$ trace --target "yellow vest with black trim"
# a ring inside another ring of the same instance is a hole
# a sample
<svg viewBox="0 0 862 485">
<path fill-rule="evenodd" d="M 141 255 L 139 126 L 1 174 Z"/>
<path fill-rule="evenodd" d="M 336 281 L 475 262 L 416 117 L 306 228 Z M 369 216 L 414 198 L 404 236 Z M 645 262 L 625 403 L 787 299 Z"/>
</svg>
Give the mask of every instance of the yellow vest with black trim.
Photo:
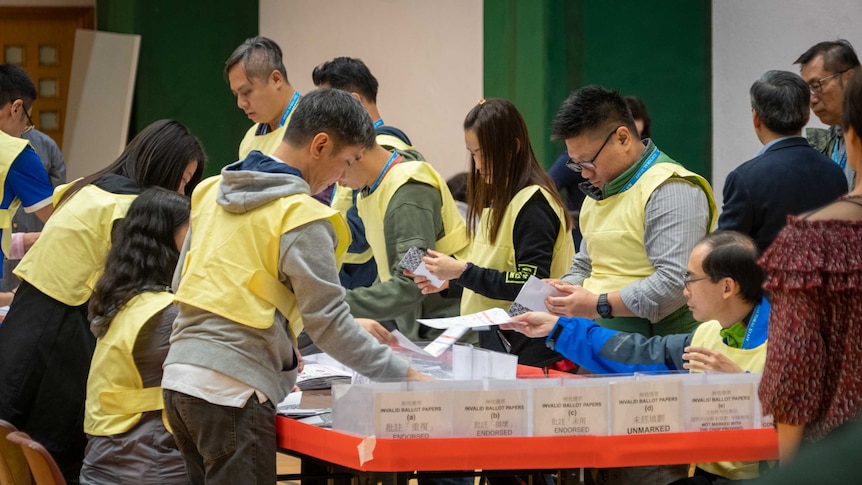
<svg viewBox="0 0 862 485">
<path fill-rule="evenodd" d="M 239 161 L 245 159 L 250 152 L 254 150 L 260 151 L 266 155 L 272 155 L 282 142 L 285 134 L 286 128 L 293 113 L 291 113 L 284 124 L 275 130 L 262 135 L 256 135 L 259 124 L 253 125 L 247 132 L 241 141 L 238 152 L 239 156 Z"/>
<path fill-rule="evenodd" d="M 702 189 L 707 197 L 710 210 L 707 232 L 711 231 L 716 221 L 717 212 L 711 188 L 704 178 L 675 163 L 657 163 L 646 171 L 629 190 L 598 201 L 588 197 L 584 202 L 580 215 L 580 227 L 592 265 L 591 274 L 581 285 L 591 292 L 597 294 L 613 292 L 653 274 L 655 270 L 647 255 L 644 243 L 646 204 L 656 188 L 671 178 L 684 178 Z"/>
<path fill-rule="evenodd" d="M 348 211 L 353 205 L 353 190 L 348 187 L 336 184 L 335 190 L 330 207 L 339 211 L 346 220 Z M 371 247 L 369 247 L 361 253 L 347 252 L 343 258 L 343 264 L 361 265 L 373 260 L 373 252 Z"/>
<path fill-rule="evenodd" d="M 373 193 L 366 196 L 360 195 L 357 199 L 357 209 L 366 229 L 366 236 L 376 261 L 380 281 L 384 282 L 392 279 L 391 268 L 392 262 L 388 261 L 387 247 L 384 232 L 384 219 L 387 208 L 394 194 L 406 183 L 414 181 L 430 185 L 440 192 L 442 203 L 441 215 L 443 223 L 444 235 L 435 241 L 434 250 L 464 260 L 468 254 L 470 243 L 465 223 L 456 206 L 445 181 L 430 165 L 422 161 L 401 162 L 391 167 Z"/>
<path fill-rule="evenodd" d="M 144 292 L 132 298 L 114 317 L 105 335 L 97 341 L 87 382 L 87 395 L 85 407 L 84 432 L 96 436 L 109 436 L 127 432 L 140 421 L 143 412 L 164 410 L 161 386 L 144 388 L 142 378 L 135 364 L 133 352 L 138 335 L 145 323 L 172 303 L 174 296 L 168 292 Z M 163 412 L 163 423 L 169 429 L 166 417 Z"/>
<path fill-rule="evenodd" d="M 39 238 L 26 254 L 14 271 L 15 275 L 29 283 L 48 296 L 69 306 L 77 306 L 86 303 L 104 269 L 105 259 L 111 245 L 111 231 L 116 220 L 124 217 L 136 194 L 116 194 L 103 190 L 92 184 L 83 187 L 71 197 L 58 206 L 59 199 L 74 182 L 56 187 L 54 194 L 55 211 L 44 227 Z"/>
<path fill-rule="evenodd" d="M 0 201 L 2 201 L 5 195 L 5 181 L 8 174 L 14 161 L 28 145 L 30 143 L 25 139 L 13 137 L 0 130 Z M 6 259 L 11 251 L 12 219 L 21 204 L 19 199 L 15 197 L 9 207 L 5 209 L 0 209 L 0 231 L 2 231 L 2 239 L 0 239 L 0 247 Z"/>
<path fill-rule="evenodd" d="M 513 236 L 515 220 L 523 207 L 537 191 L 541 192 L 559 219 L 560 227 L 554 245 L 550 273 L 550 278 L 558 278 L 565 274 L 571 265 L 574 254 L 574 244 L 571 231 L 566 228 L 565 209 L 556 203 L 550 193 L 538 185 L 532 185 L 520 190 L 506 208 L 494 243 L 490 242 L 490 225 L 491 209 L 485 207 L 480 218 L 477 231 L 474 236 L 468 261 L 479 267 L 506 272 L 517 272 Z M 512 302 L 508 301 L 490 299 L 465 288 L 461 299 L 461 314 L 464 315 L 478 312 L 497 307 L 508 310 Z"/>
<path fill-rule="evenodd" d="M 702 324 L 697 328 L 693 335 L 691 345 L 702 347 L 719 352 L 723 354 L 745 371 L 753 373 L 762 373 L 765 365 L 767 350 L 767 341 L 757 347 L 750 349 L 742 349 L 730 347 L 725 344 L 720 333 L 722 328 L 718 321 L 710 321 Z M 702 463 L 696 465 L 702 469 L 714 474 L 734 480 L 748 480 L 759 476 L 759 462 L 754 461 L 746 462 L 724 462 Z"/>
<path fill-rule="evenodd" d="M 282 235 L 303 225 L 317 220 L 329 220 L 337 236 L 336 261 L 340 259 L 350 242 L 349 228 L 343 218 L 337 211 L 318 202 L 309 195 L 299 193 L 282 197 L 242 214 L 228 212 L 215 201 L 222 176 L 215 176 L 202 181 L 192 194 L 191 243 L 185 259 L 181 280 L 175 300 L 221 316 L 232 321 L 255 328 L 269 328 L 274 322 L 276 308 L 288 320 L 294 339 L 302 329 L 302 323 L 294 295 L 278 278 L 278 265 L 280 241 Z"/>
</svg>

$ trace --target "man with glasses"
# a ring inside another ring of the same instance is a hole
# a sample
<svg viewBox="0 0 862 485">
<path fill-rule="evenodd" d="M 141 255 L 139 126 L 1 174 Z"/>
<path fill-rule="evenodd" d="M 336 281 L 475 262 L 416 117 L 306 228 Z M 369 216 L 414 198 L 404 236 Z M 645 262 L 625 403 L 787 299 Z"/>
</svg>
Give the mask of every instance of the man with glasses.
<svg viewBox="0 0 862 485">
<path fill-rule="evenodd" d="M 53 211 L 52 199 L 53 189 L 45 169 L 38 155 L 28 141 L 19 137 L 31 130 L 33 125 L 30 112 L 37 95 L 35 87 L 26 72 L 18 66 L 10 64 L 0 64 L 0 183 L 2 183 L 2 195 L 0 195 L 0 229 L 2 233 L 1 254 L 11 258 L 22 257 L 25 249 L 23 233 L 13 241 L 11 230 L 11 220 L 19 206 L 23 206 L 26 212 L 35 214 L 42 222 L 46 221 Z"/>
<path fill-rule="evenodd" d="M 689 332 L 698 324 L 685 307 L 682 280 L 687 257 L 699 239 L 712 230 L 717 214 L 710 185 L 704 178 L 687 170 L 658 149 L 652 141 L 640 139 L 631 115 L 623 99 L 617 92 L 589 85 L 573 93 L 563 104 L 554 120 L 553 137 L 565 140 L 570 159 L 568 167 L 582 173 L 587 181 L 581 187 L 588 196 L 580 212 L 580 226 L 584 239 L 569 271 L 556 286 L 567 295 L 547 298 L 546 305 L 556 315 L 594 319 L 602 326 L 649 336 Z"/>
<path fill-rule="evenodd" d="M 757 263 L 759 252 L 753 240 L 744 234 L 732 231 L 718 231 L 703 238 L 691 253 L 683 282 L 688 305 L 697 320 L 705 321 L 691 333 L 646 338 L 640 335 L 599 328 L 592 320 L 580 318 L 559 318 L 546 313 L 534 312 L 514 317 L 515 323 L 500 327 L 520 331 L 531 338 L 548 336 L 547 345 L 585 368 L 598 373 L 623 373 L 677 370 L 761 373 L 765 365 L 770 307 L 762 288 L 766 274 Z M 746 480 L 758 477 L 758 462 L 697 463 L 695 478 L 676 483 L 715 483 L 716 479 Z"/>
<path fill-rule="evenodd" d="M 811 108 L 822 123 L 831 126 L 827 129 L 809 127 L 806 131 L 806 136 L 815 149 L 829 157 L 844 170 L 849 190 L 855 186 L 855 172 L 847 163 L 846 147 L 840 125 L 841 124 L 844 87 L 855 69 L 861 65 L 851 44 L 842 38 L 835 41 L 825 41 L 812 46 L 793 63 L 800 65 L 800 72 L 803 79 L 809 86 L 811 95 L 810 100 Z"/>
<path fill-rule="evenodd" d="M 743 232 L 754 238 L 761 252 L 765 251 L 785 225 L 787 214 L 796 215 L 828 204 L 847 192 L 847 182 L 843 171 L 826 156 L 814 149 L 801 134 L 809 119 L 809 87 L 799 75 L 785 71 L 768 71 L 750 87 L 753 127 L 758 138 L 764 146 L 754 158 L 744 163 L 728 174 L 724 187 L 723 208 L 718 222 L 719 228 Z"/>
</svg>

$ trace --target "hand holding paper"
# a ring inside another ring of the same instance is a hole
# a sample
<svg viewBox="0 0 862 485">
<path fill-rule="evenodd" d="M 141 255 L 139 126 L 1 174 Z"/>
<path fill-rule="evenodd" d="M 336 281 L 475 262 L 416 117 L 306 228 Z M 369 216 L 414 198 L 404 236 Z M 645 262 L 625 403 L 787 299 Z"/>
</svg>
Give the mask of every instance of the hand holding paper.
<svg viewBox="0 0 862 485">
<path fill-rule="evenodd" d="M 408 276 L 414 277 L 414 281 L 420 286 L 424 294 L 434 292 L 432 291 L 426 292 L 423 283 L 426 282 L 435 288 L 441 288 L 445 282 L 444 280 L 436 277 L 427 269 L 426 264 L 423 259 L 428 256 L 426 252 L 416 247 L 410 247 L 400 262 L 400 265 L 409 272 Z M 427 281 L 418 280 L 415 276 L 423 277 Z"/>
<path fill-rule="evenodd" d="M 557 322 L 559 317 L 551 315 L 545 312 L 529 312 L 513 317 L 510 323 L 501 324 L 500 328 L 506 330 L 515 330 L 531 338 L 538 338 L 547 336 L 551 331 Z"/>
<path fill-rule="evenodd" d="M 451 280 L 460 277 L 466 269 L 467 262 L 457 260 L 445 254 L 429 249 L 428 255 L 422 258 L 425 266 L 432 275 L 443 280 Z"/>
</svg>

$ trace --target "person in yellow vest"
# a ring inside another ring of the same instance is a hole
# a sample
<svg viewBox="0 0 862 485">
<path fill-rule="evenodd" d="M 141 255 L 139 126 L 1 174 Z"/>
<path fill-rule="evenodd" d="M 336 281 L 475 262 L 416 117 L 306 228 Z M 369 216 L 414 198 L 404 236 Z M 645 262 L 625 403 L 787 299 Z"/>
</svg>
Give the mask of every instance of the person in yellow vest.
<svg viewBox="0 0 862 485">
<path fill-rule="evenodd" d="M 258 36 L 246 40 L 237 47 L 225 63 L 224 73 L 229 83 L 231 92 L 237 99 L 237 105 L 254 124 L 246 133 L 240 144 L 238 152 L 239 160 L 243 159 L 253 150 L 257 150 L 266 155 L 272 154 L 281 144 L 287 126 L 301 95 L 289 83 L 282 57 L 282 51 L 279 45 L 268 37 Z"/>
<path fill-rule="evenodd" d="M 191 224 L 173 281 L 180 310 L 174 326 L 162 381 L 167 416 L 193 483 L 274 483 L 276 479 L 275 405 L 285 397 L 295 383 L 298 361 L 295 351 L 296 336 L 304 328 L 315 344 L 346 365 L 371 378 L 423 378 L 406 361 L 381 344 L 355 322 L 344 299 L 344 289 L 339 285 L 336 262 L 350 242 L 347 224 L 337 211 L 314 200 L 310 196 L 337 181 L 374 141 L 373 122 L 359 102 L 342 90 L 314 90 L 301 99 L 285 132 L 284 142 L 270 157 L 254 150 L 244 159 L 225 167 L 219 175 L 203 181 L 193 194 Z"/>
<path fill-rule="evenodd" d="M 381 115 L 377 104 L 378 82 L 369 69 L 361 59 L 346 57 L 337 57 L 316 67 L 311 74 L 315 87 L 340 89 L 348 92 L 360 101 L 374 121 L 377 144 L 391 151 L 399 150 L 403 152 L 412 151 L 424 159 L 415 149 L 407 135 L 398 128 L 385 124 Z M 363 221 L 357 214 L 356 203 L 358 192 L 345 187 L 336 185 L 332 205 L 344 214 L 350 227 L 352 240 L 345 256 L 339 276 L 343 286 L 348 289 L 371 286 L 377 278 L 377 269 L 371 249 L 365 236 L 365 229 Z"/>
<path fill-rule="evenodd" d="M 0 418 L 11 422 L 45 446 L 56 460 L 68 482 L 76 483 L 79 477 L 86 439 L 83 430 L 83 415 L 86 381 L 95 344 L 87 317 L 87 303 L 104 266 L 105 258 L 110 248 L 115 221 L 123 217 L 131 203 L 142 189 L 155 186 L 185 194 L 189 194 L 200 179 L 206 159 L 201 145 L 185 126 L 173 120 L 160 120 L 148 126 L 133 139 L 114 163 L 98 172 L 58 188 L 54 195 L 55 212 L 46 224 L 40 237 L 14 271 L 22 281 L 0 331 Z"/>
<path fill-rule="evenodd" d="M 377 265 L 378 281 L 369 287 L 362 287 L 348 290 L 345 298 L 353 315 L 380 320 L 395 320 L 398 330 L 412 340 L 433 340 L 439 333 L 416 322 L 417 318 L 448 317 L 458 315 L 460 308 L 460 294 L 451 297 L 441 294 L 423 295 L 412 279 L 404 274 L 400 262 L 410 248 L 429 249 L 465 258 L 469 250 L 469 239 L 464 221 L 442 176 L 427 163 L 419 158 L 416 150 L 390 151 L 376 143 L 360 160 L 348 167 L 339 182 L 340 186 L 360 191 L 356 203 L 359 215 L 365 226 L 367 239 Z"/>
<path fill-rule="evenodd" d="M 516 323 L 502 325 L 508 329 L 519 331 L 531 337 L 547 337 L 546 344 L 592 372 L 599 373 L 626 373 L 676 370 L 762 373 L 765 364 L 767 348 L 767 332 L 770 309 L 762 288 L 766 273 L 757 263 L 759 253 L 756 245 L 750 237 L 734 231 L 718 231 L 703 238 L 691 252 L 684 281 L 687 304 L 697 320 L 703 322 L 691 333 L 646 338 L 642 335 L 603 328 L 592 320 L 578 317 L 560 317 L 540 312 L 527 313 L 513 318 Z M 699 463 L 694 474 L 710 479 L 701 483 L 713 483 L 715 479 L 746 480 L 758 477 L 758 462 Z"/>
<path fill-rule="evenodd" d="M 133 483 L 188 484 L 183 460 L 172 435 L 166 430 L 161 387 L 162 365 L 167 353 L 172 324 L 178 312 L 170 285 L 190 218 L 190 200 L 183 195 L 160 188 L 149 188 L 134 200 L 118 228 L 117 237 L 107 256 L 104 273 L 97 283 L 89 303 L 90 326 L 97 339 L 88 379 L 83 431 L 89 436 L 79 483 L 86 484 Z"/>
<path fill-rule="evenodd" d="M 23 136 L 32 131 L 33 125 L 30 113 L 37 95 L 33 82 L 21 67 L 10 64 L 0 64 L 0 229 L 2 236 L 0 247 L 0 259 L 20 259 L 38 237 L 38 232 L 12 234 L 12 219 L 21 205 L 26 213 L 35 214 L 43 223 L 53 212 L 52 198 L 53 189 L 42 161 L 32 145 Z M 14 292 L 7 291 L 0 294 L 0 306 L 10 305 Z"/>
<path fill-rule="evenodd" d="M 682 280 L 687 258 L 697 241 L 713 229 L 717 213 L 710 185 L 703 177 L 687 170 L 664 153 L 649 139 L 641 140 L 630 112 L 623 98 L 617 92 L 595 86 L 587 86 L 572 93 L 563 103 L 553 123 L 553 137 L 565 141 L 570 157 L 569 168 L 581 172 L 587 181 L 580 186 L 588 196 L 580 212 L 580 225 L 583 241 L 568 273 L 555 283 L 565 296 L 548 298 L 546 304 L 550 312 L 559 315 L 589 318 L 608 328 L 640 333 L 647 336 L 690 332 L 699 324 L 685 306 Z"/>
<path fill-rule="evenodd" d="M 471 250 L 467 259 L 457 259 L 433 250 L 424 260 L 430 272 L 447 283 L 435 289 L 426 278 L 414 278 L 424 293 L 439 291 L 454 283 L 464 288 L 461 304 L 461 314 L 470 314 L 496 307 L 508 309 L 529 276 L 560 278 L 571 263 L 574 251 L 570 218 L 553 183 L 538 163 L 533 152 L 524 120 L 512 103 L 502 99 L 483 99 L 467 114 L 464 124 L 466 146 L 471 156 L 471 167 L 468 173 L 468 203 L 467 226 L 472 238 Z M 563 359 L 560 355 L 546 348 L 540 340 L 529 339 L 513 331 L 487 331 L 479 333 L 480 345 L 485 348 L 517 354 L 521 364 L 545 367 Z"/>
</svg>

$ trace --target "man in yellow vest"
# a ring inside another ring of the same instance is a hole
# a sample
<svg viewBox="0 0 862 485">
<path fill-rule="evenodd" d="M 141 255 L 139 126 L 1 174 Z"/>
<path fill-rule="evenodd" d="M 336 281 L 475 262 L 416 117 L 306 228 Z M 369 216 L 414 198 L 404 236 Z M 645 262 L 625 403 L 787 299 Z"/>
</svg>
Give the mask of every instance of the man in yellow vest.
<svg viewBox="0 0 862 485">
<path fill-rule="evenodd" d="M 688 305 L 697 320 L 704 322 L 692 333 L 646 338 L 640 335 L 602 328 L 590 319 L 561 317 L 539 312 L 528 313 L 514 318 L 519 324 L 506 324 L 504 328 L 517 330 L 532 338 L 548 336 L 547 345 L 590 371 L 600 373 L 623 373 L 677 370 L 762 373 L 765 362 L 767 347 L 767 331 L 770 307 L 762 288 L 766 273 L 757 263 L 759 252 L 753 240 L 744 234 L 732 231 L 718 231 L 703 238 L 695 247 L 690 256 L 684 281 Z M 695 474 L 715 479 L 746 480 L 758 477 L 758 462 L 699 463 Z"/>
<path fill-rule="evenodd" d="M 415 319 L 454 316 L 460 312 L 460 294 L 453 298 L 439 293 L 424 295 L 411 278 L 404 275 L 400 262 L 408 250 L 413 246 L 423 250 L 433 249 L 446 254 L 464 256 L 469 245 L 466 225 L 443 178 L 413 150 L 390 151 L 376 143 L 358 162 L 351 164 L 339 182 L 341 186 L 360 191 L 356 204 L 360 218 L 365 224 L 367 239 L 377 265 L 378 281 L 369 287 L 349 289 L 345 298 L 354 315 L 381 320 L 395 320 L 398 330 L 413 341 L 434 339 L 439 333 L 417 323 Z"/>
<path fill-rule="evenodd" d="M 583 241 L 570 269 L 555 285 L 567 295 L 547 298 L 546 306 L 553 314 L 594 319 L 602 326 L 649 336 L 689 332 L 698 325 L 686 307 L 682 282 L 687 258 L 695 244 L 714 227 L 717 213 L 710 185 L 703 177 L 687 170 L 658 149 L 651 139 L 640 140 L 630 112 L 624 100 L 617 92 L 594 86 L 587 86 L 571 94 L 559 110 L 553 125 L 553 137 L 564 140 L 570 157 L 569 168 L 581 172 L 587 181 L 580 186 L 588 196 L 579 214 Z"/>
<path fill-rule="evenodd" d="M 12 217 L 22 205 L 26 213 L 34 213 L 42 222 L 46 221 L 53 211 L 52 199 L 53 189 L 45 169 L 38 155 L 28 141 L 20 137 L 32 129 L 33 125 L 30 113 L 37 95 L 34 84 L 25 71 L 18 66 L 10 64 L 0 64 L 0 231 L 2 231 L 2 243 L 0 247 L 0 259 L 7 258 L 20 259 L 28 247 L 34 243 L 38 233 L 19 233 L 13 239 L 12 230 Z M 11 302 L 11 298 L 0 303 L 7 305 Z"/>
<path fill-rule="evenodd" d="M 267 155 L 272 154 L 281 144 L 287 126 L 300 97 L 299 93 L 289 83 L 282 57 L 282 51 L 278 44 L 269 38 L 258 36 L 246 40 L 233 52 L 226 62 L 224 72 L 233 94 L 237 99 L 237 105 L 255 124 L 247 132 L 239 146 L 239 159 L 243 159 L 253 150 L 258 150 Z"/>
<path fill-rule="evenodd" d="M 376 341 L 354 321 L 338 280 L 336 262 L 349 243 L 348 227 L 339 213 L 310 197 L 342 177 L 347 167 L 358 162 L 375 139 L 371 119 L 359 103 L 344 91 L 315 90 L 300 100 L 282 143 L 271 157 L 253 150 L 248 157 L 224 168 L 220 175 L 203 181 L 192 194 L 191 226 L 182 251 L 174 282 L 180 310 L 174 325 L 162 383 L 166 411 L 192 483 L 275 483 L 275 407 L 292 388 L 296 377 L 295 337 L 304 328 L 318 346 L 350 368 L 372 378 L 420 378 L 407 362 Z"/>
<path fill-rule="evenodd" d="M 318 66 L 312 71 L 312 79 L 316 87 L 340 89 L 348 92 L 360 101 L 374 121 L 377 143 L 388 150 L 401 150 L 403 154 L 409 151 L 423 157 L 415 150 L 406 134 L 398 128 L 385 124 L 381 115 L 377 104 L 378 82 L 369 69 L 361 59 L 346 57 L 337 57 Z M 377 270 L 371 249 L 366 238 L 364 223 L 358 215 L 355 203 L 358 193 L 347 188 L 336 186 L 336 192 L 331 205 L 344 213 L 350 227 L 352 239 L 339 275 L 343 286 L 348 289 L 371 286 L 377 278 Z"/>
</svg>

